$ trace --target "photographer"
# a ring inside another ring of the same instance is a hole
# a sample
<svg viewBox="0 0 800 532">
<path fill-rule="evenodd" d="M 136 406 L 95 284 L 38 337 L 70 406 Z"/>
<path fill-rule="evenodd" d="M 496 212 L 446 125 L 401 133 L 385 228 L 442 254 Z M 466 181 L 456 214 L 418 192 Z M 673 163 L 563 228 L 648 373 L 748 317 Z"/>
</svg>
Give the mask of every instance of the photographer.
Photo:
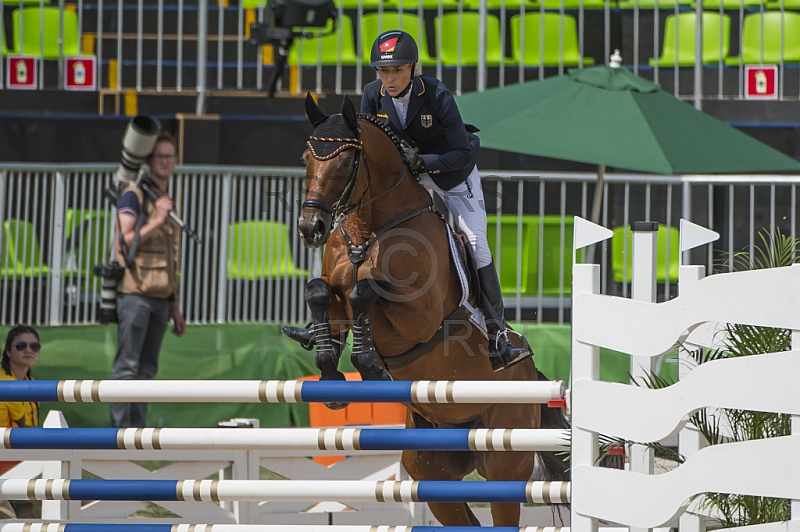
<svg viewBox="0 0 800 532">
<path fill-rule="evenodd" d="M 150 168 L 149 186 L 159 197 L 154 203 L 139 185 L 131 184 L 122 191 L 117 206 L 118 217 L 117 258 L 119 264 L 125 264 L 128 256 L 133 255 L 133 262 L 126 268 L 117 288 L 118 346 L 112 375 L 112 379 L 152 379 L 156 374 L 160 347 L 171 316 L 174 322 L 173 333 L 181 337 L 185 331 L 185 321 L 180 311 L 177 266 L 179 227 L 168 217 L 174 203 L 166 193 L 169 179 L 176 165 L 176 141 L 172 135 L 162 132 L 157 137 L 153 151 L 146 160 Z M 146 426 L 147 403 L 110 403 L 111 426 L 121 428 Z"/>
</svg>

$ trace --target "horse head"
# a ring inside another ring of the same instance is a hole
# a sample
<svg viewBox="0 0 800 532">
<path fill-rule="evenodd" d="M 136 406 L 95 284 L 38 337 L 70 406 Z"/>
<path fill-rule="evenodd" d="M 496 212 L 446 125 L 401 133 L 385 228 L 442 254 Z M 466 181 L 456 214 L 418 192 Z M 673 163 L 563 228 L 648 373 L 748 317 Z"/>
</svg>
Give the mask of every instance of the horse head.
<svg viewBox="0 0 800 532">
<path fill-rule="evenodd" d="M 309 93 L 305 103 L 306 113 L 315 129 L 307 144 L 303 159 L 306 165 L 306 199 L 302 205 L 302 211 L 298 221 L 299 232 L 306 246 L 314 248 L 321 247 L 327 241 L 334 218 L 340 214 L 347 207 L 354 190 L 359 169 L 361 142 L 357 116 L 353 103 L 345 96 L 340 114 L 328 116 L 318 106 Z"/>
</svg>

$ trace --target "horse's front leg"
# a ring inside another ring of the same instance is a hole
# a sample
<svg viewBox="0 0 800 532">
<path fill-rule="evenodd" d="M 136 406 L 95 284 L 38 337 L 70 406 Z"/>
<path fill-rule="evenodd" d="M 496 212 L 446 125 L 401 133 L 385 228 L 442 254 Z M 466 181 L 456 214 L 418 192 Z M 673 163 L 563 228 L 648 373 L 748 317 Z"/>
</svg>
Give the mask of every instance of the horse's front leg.
<svg viewBox="0 0 800 532">
<path fill-rule="evenodd" d="M 314 343 L 316 347 L 315 363 L 321 372 L 321 380 L 345 380 L 345 376 L 338 370 L 338 364 L 341 353 L 341 343 L 333 341 L 331 326 L 329 319 L 329 308 L 331 300 L 332 291 L 327 282 L 320 278 L 315 278 L 307 283 L 304 290 L 305 300 L 311 312 Z"/>
<path fill-rule="evenodd" d="M 354 319 L 352 327 L 353 333 L 353 346 L 350 360 L 361 375 L 363 380 L 391 380 L 390 376 L 382 366 L 378 365 L 378 355 L 374 345 L 370 316 L 370 308 L 380 297 L 375 288 L 374 280 L 365 279 L 357 282 L 349 296 L 349 300 Z"/>
</svg>

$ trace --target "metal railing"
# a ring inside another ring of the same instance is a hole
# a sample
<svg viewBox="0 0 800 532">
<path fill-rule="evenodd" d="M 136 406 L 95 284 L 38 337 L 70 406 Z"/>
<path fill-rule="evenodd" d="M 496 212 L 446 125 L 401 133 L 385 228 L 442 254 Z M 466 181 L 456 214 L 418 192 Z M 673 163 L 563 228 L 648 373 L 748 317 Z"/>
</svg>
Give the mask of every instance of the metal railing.
<svg viewBox="0 0 800 532">
<path fill-rule="evenodd" d="M 295 234 L 302 196 L 303 168 L 180 166 L 171 182 L 171 192 L 186 223 L 200 234 L 204 242 L 200 246 L 184 236 L 181 241 L 181 307 L 189 323 L 267 322 L 298 323 L 310 319 L 303 298 L 304 282 L 320 273 L 322 252 L 304 248 Z M 93 265 L 105 261 L 112 237 L 115 212 L 102 195 L 116 168 L 111 165 L 54 165 L 0 164 L 0 324 L 72 324 L 96 322 L 101 280 L 93 274 Z M 483 171 L 490 240 L 504 289 L 508 319 L 528 322 L 569 321 L 570 304 L 572 216 L 591 219 L 597 176 L 590 173 L 515 173 Z M 780 228 L 786 235 L 797 236 L 797 192 L 800 176 L 662 176 L 627 174 L 606 174 L 597 222 L 612 229 L 645 219 L 676 227 L 681 217 L 720 232 L 721 236 L 702 257 L 693 257 L 694 263 L 705 263 L 710 271 L 730 268 L 731 253 L 753 246 L 761 229 Z M 602 291 L 627 296 L 630 288 L 624 271 L 602 279 Z M 629 251 L 623 242 L 621 249 L 607 244 L 597 249 L 605 271 Z M 667 277 L 659 288 L 660 300 L 674 296 L 675 280 Z M 673 242 L 664 259 L 667 272 L 676 263 L 677 244 Z"/>
<path fill-rule="evenodd" d="M 438 76 L 457 94 L 562 74 L 569 68 L 605 63 L 613 50 L 620 49 L 624 64 L 637 74 L 655 81 L 676 94 L 699 101 L 703 98 L 736 99 L 746 98 L 746 65 L 766 63 L 777 67 L 776 85 L 777 99 L 800 99 L 800 13 L 793 11 L 795 0 L 708 0 L 694 5 L 686 0 L 547 0 L 533 4 L 519 3 L 513 7 L 485 0 L 455 3 L 440 0 L 438 7 L 418 7 L 403 10 L 402 3 L 386 1 L 373 8 L 359 2 L 339 2 L 336 18 L 341 31 L 326 40 L 296 39 L 282 91 L 359 92 L 374 75 L 366 60 L 373 35 L 362 35 L 365 17 L 377 17 L 377 30 L 398 26 L 415 34 L 429 57 L 421 72 Z M 123 2 L 77 0 L 77 39 L 82 53 L 97 56 L 97 76 L 100 88 L 190 92 L 198 93 L 198 112 L 202 114 L 204 95 L 210 91 L 263 91 L 273 70 L 275 50 L 250 41 L 250 23 L 266 21 L 265 7 L 245 7 L 243 2 L 227 4 L 182 0 Z M 51 39 L 57 39 L 58 59 L 39 62 L 39 88 L 63 87 L 66 35 L 63 4 L 59 4 L 62 14 L 58 31 L 39 32 L 41 50 Z M 20 0 L 19 4 L 0 4 L 0 18 L 15 10 L 44 8 L 45 1 Z M 19 33 L 39 28 L 15 29 L 6 38 L 10 54 L 19 53 L 15 44 Z M 456 17 L 456 24 L 444 26 L 445 17 Z M 332 59 L 324 51 L 331 48 L 339 53 Z M 0 76 L 0 89 L 8 83 Z"/>
</svg>

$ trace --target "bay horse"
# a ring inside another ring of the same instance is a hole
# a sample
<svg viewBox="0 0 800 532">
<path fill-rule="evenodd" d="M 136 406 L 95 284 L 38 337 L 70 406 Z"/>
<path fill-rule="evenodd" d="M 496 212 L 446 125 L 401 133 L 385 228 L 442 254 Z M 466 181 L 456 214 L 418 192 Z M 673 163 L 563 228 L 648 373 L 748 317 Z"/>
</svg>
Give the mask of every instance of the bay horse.
<svg viewBox="0 0 800 532">
<path fill-rule="evenodd" d="M 496 373 L 491 368 L 486 335 L 460 312 L 463 291 L 448 245 L 448 225 L 433 207 L 430 195 L 407 170 L 400 154 L 398 137 L 379 118 L 356 113 L 353 103 L 345 97 L 341 114 L 329 116 L 323 113 L 309 94 L 306 100 L 306 113 L 315 127 L 303 156 L 306 167 L 306 196 L 297 225 L 305 246 L 316 248 L 326 244 L 320 278 L 309 281 L 304 294 L 312 314 L 316 359 L 323 380 L 345 380 L 337 367 L 348 330 L 353 330 L 352 362 L 365 380 L 481 380 L 534 381 L 542 377 L 531 358 Z M 567 428 L 562 412 L 536 404 L 407 404 L 406 428 L 540 428 L 544 414 L 548 428 Z M 487 480 L 530 480 L 534 470 L 535 452 L 455 452 L 403 451 L 402 464 L 414 480 L 460 480 L 475 470 Z M 428 503 L 433 515 L 445 526 L 481 526 L 466 503 Z M 519 526 L 520 505 L 516 503 L 491 503 L 494 526 Z M 566 480 L 566 464 L 552 453 L 541 453 L 546 480 Z M 332 228 L 340 216 L 338 228 Z"/>
</svg>

